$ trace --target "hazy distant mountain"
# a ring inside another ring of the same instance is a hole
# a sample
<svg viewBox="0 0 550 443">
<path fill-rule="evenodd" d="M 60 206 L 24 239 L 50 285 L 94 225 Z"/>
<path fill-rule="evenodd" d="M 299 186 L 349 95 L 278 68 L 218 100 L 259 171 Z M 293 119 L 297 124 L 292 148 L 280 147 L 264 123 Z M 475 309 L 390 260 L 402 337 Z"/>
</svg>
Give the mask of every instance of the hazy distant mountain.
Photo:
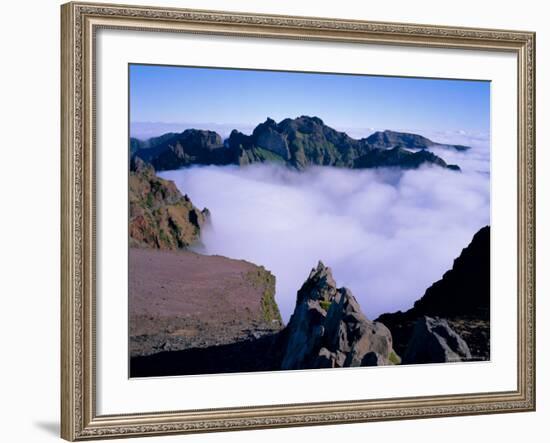
<svg viewBox="0 0 550 443">
<path fill-rule="evenodd" d="M 366 139 L 370 146 L 377 148 L 386 148 L 403 147 L 409 149 L 428 149 L 435 146 L 449 148 L 459 151 L 465 151 L 471 148 L 469 146 L 459 145 L 452 145 L 433 142 L 433 141 L 420 135 L 409 133 L 397 132 L 389 130 L 375 132 Z"/>
<path fill-rule="evenodd" d="M 406 169 L 417 168 L 425 163 L 455 170 L 461 170 L 457 165 L 447 165 L 443 159 L 425 150 L 432 146 L 445 146 L 464 151 L 469 147 L 458 145 L 441 145 L 419 135 L 387 131 L 374 133 L 367 138 L 355 139 L 324 124 L 319 117 L 302 116 L 294 119 L 287 118 L 278 123 L 269 118 L 254 129 L 250 136 L 236 130 L 232 131 L 228 139 L 223 142 L 220 135 L 212 131 L 189 129 L 181 133 L 169 133 L 162 136 L 143 141 L 132 138 L 130 142 L 131 153 L 150 163 L 158 170 L 175 169 L 196 164 L 207 165 L 223 165 L 232 164 L 243 165 L 261 162 L 277 162 L 298 169 L 303 169 L 309 166 L 332 166 L 352 168 L 371 168 L 391 166 Z"/>
<path fill-rule="evenodd" d="M 234 163 L 230 157 L 232 153 L 225 149 L 221 137 L 216 132 L 203 130 L 189 129 L 181 133 L 171 133 L 143 142 L 145 145 L 133 152 L 135 154 L 143 160 L 152 164 L 156 170 L 167 170 L 174 169 L 195 164 L 227 164 Z M 139 144 L 139 140 L 131 139 L 130 146 L 135 146 Z"/>
<path fill-rule="evenodd" d="M 130 138 L 130 153 L 132 154 L 141 149 L 147 149 L 155 147 L 169 140 L 178 134 L 174 133 L 169 132 L 171 133 L 166 133 L 158 137 L 153 137 L 146 140 L 142 140 L 135 138 Z"/>
</svg>

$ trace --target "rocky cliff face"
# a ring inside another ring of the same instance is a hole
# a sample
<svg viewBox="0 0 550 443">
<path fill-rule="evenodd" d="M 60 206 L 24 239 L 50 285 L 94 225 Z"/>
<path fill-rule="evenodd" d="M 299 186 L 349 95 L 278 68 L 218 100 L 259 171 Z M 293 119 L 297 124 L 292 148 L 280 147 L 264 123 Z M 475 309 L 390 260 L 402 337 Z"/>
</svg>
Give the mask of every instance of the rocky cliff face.
<svg viewBox="0 0 550 443">
<path fill-rule="evenodd" d="M 463 249 L 459 257 L 454 261 L 452 269 L 446 272 L 441 279 L 428 288 L 422 298 L 415 302 L 413 311 L 421 313 L 425 315 L 452 316 L 467 314 L 489 319 L 490 291 L 490 226 L 485 226 L 476 233 L 468 246 Z"/>
<path fill-rule="evenodd" d="M 397 352 L 404 355 L 413 335 L 416 322 L 424 316 L 436 317 L 446 319 L 448 326 L 465 340 L 471 352 L 473 359 L 482 360 L 487 360 L 489 356 L 490 336 L 489 320 L 490 314 L 490 227 L 486 226 L 478 231 L 474 236 L 471 242 L 454 262 L 452 269 L 446 272 L 441 279 L 428 288 L 422 296 L 409 311 L 384 314 L 377 319 L 391 330 Z"/>
<path fill-rule="evenodd" d="M 337 288 L 330 269 L 320 262 L 318 266 L 312 270 L 307 280 L 298 292 L 295 310 L 285 331 L 286 338 L 281 365 L 281 369 L 303 369 L 385 365 L 395 363 L 399 360 L 392 347 L 392 339 L 390 331 L 383 324 L 368 320 L 362 312 L 355 298 L 347 288 Z"/>
<path fill-rule="evenodd" d="M 186 248 L 199 240 L 201 227 L 205 225 L 209 217 L 207 209 L 200 210 L 193 205 L 189 197 L 181 194 L 173 182 L 159 178 L 155 174 L 153 167 L 134 155 L 131 161 L 129 179 L 129 200 L 130 204 L 129 227 L 130 245 L 136 247 L 143 247 L 163 249 L 173 249 Z"/>
<path fill-rule="evenodd" d="M 428 164 L 459 171 L 459 166 L 446 164 L 444 160 L 432 153 L 423 151 L 437 144 L 419 135 L 386 131 L 374 134 L 367 138 L 358 140 L 328 126 L 318 117 L 302 116 L 294 119 L 287 118 L 278 123 L 269 118 L 255 128 L 251 135 L 246 135 L 236 130 L 232 131 L 229 138 L 223 143 L 219 135 L 214 132 L 189 129 L 180 134 L 169 134 L 144 142 L 132 138 L 131 148 L 139 157 L 151 163 L 158 170 L 174 169 L 195 164 L 208 164 L 221 165 L 234 164 L 243 165 L 261 162 L 277 162 L 299 170 L 311 166 L 332 166 L 354 168 L 399 167 L 410 169 Z M 443 145 L 457 148 L 469 148 L 452 145 Z M 421 152 L 410 152 L 419 149 Z"/>
</svg>

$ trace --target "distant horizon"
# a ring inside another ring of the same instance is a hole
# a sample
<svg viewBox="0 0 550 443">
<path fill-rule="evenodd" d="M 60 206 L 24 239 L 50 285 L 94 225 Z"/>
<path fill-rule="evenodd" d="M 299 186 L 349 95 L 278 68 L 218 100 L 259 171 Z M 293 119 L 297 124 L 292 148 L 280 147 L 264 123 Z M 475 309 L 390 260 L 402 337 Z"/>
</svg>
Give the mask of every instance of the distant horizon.
<svg viewBox="0 0 550 443">
<path fill-rule="evenodd" d="M 207 130 L 217 132 L 224 140 L 228 138 L 231 131 L 235 129 L 249 136 L 256 126 L 264 122 L 268 118 L 272 118 L 268 116 L 264 119 L 253 124 L 237 123 L 220 124 L 211 122 L 131 122 L 130 127 L 130 137 L 144 141 L 150 138 L 157 137 L 171 132 L 180 133 L 188 129 Z M 320 116 L 308 116 L 311 117 L 317 117 L 323 120 L 324 124 L 338 131 L 346 133 L 349 136 L 356 139 L 365 138 L 376 132 L 388 130 L 410 133 L 421 135 L 431 139 L 432 141 L 446 143 L 464 143 L 473 139 L 477 139 L 486 142 L 489 138 L 489 133 L 480 131 L 472 132 L 462 130 L 436 131 L 429 131 L 412 128 L 400 128 L 388 127 L 384 128 L 366 127 L 337 127 L 328 123 Z M 297 118 L 297 116 L 286 118 Z"/>
<path fill-rule="evenodd" d="M 374 131 L 388 129 L 421 134 L 438 132 L 449 133 L 490 134 L 490 82 L 475 80 L 455 80 L 344 74 L 311 73 L 220 68 L 205 68 L 131 64 L 129 68 L 129 90 L 130 135 L 141 139 L 161 135 L 176 128 L 187 129 L 194 127 L 222 132 L 233 129 L 249 131 L 269 117 L 278 122 L 286 118 L 295 118 L 302 115 L 317 116 L 328 125 L 353 137 L 365 137 Z"/>
</svg>

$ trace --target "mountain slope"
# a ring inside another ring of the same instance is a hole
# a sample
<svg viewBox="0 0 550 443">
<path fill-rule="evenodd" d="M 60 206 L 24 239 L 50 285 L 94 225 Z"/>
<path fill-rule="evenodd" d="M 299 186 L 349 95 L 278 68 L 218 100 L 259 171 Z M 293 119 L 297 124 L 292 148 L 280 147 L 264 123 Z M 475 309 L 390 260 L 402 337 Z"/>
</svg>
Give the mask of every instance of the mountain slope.
<svg viewBox="0 0 550 443">
<path fill-rule="evenodd" d="M 352 293 L 346 288 L 337 288 L 330 269 L 320 262 L 312 271 L 297 294 L 296 308 L 288 325 L 284 329 L 274 297 L 275 279 L 268 270 L 244 261 L 215 256 L 204 256 L 184 251 L 160 251 L 140 249 L 130 249 L 130 258 L 133 267 L 138 271 L 130 286 L 131 346 L 132 357 L 130 367 L 131 376 L 152 376 L 286 370 L 387 365 L 400 363 L 400 359 L 393 350 L 391 333 L 382 323 L 370 321 L 365 317 Z M 272 306 L 266 311 L 266 305 Z"/>
<path fill-rule="evenodd" d="M 198 210 L 187 196 L 181 194 L 173 182 L 156 177 L 153 167 L 137 157 L 133 157 L 130 164 L 129 185 L 129 234 L 131 246 L 165 249 L 171 249 L 186 248 L 199 240 L 201 227 L 208 221 L 208 209 Z"/>
<path fill-rule="evenodd" d="M 275 278 L 268 270 L 249 262 L 218 256 L 209 256 L 181 250 L 173 251 L 155 249 L 129 248 L 129 261 L 132 271 L 129 281 L 130 349 L 131 357 L 149 355 L 161 352 L 223 345 L 276 332 L 282 328 L 282 321 L 275 299 Z"/>
</svg>

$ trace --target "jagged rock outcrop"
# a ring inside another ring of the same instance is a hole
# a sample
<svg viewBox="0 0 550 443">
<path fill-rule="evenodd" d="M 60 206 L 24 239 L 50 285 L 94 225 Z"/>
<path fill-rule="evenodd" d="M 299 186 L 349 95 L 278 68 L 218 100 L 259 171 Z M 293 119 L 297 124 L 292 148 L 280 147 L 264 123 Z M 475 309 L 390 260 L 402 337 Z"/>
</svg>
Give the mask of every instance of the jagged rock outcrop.
<svg viewBox="0 0 550 443">
<path fill-rule="evenodd" d="M 182 195 L 173 182 L 157 177 L 153 167 L 138 157 L 133 156 L 130 163 L 129 186 L 129 234 L 131 246 L 165 249 L 175 249 L 186 248 L 199 240 L 201 227 L 205 225 L 209 216 L 209 212 L 205 207 L 202 211 L 195 207 L 187 195 Z"/>
<path fill-rule="evenodd" d="M 393 350 L 391 333 L 383 324 L 368 320 L 362 312 L 358 303 L 348 288 L 337 288 L 330 269 L 320 262 L 318 266 L 312 270 L 308 278 L 298 292 L 295 310 L 285 331 L 286 339 L 281 366 L 282 369 L 305 369 L 339 367 L 383 365 L 395 363 L 399 360 Z"/>
<path fill-rule="evenodd" d="M 470 244 L 463 249 L 459 257 L 454 261 L 452 269 L 446 272 L 441 279 L 428 288 L 423 296 L 415 302 L 413 307 L 407 311 L 383 314 L 376 319 L 388 327 L 392 334 L 396 351 L 402 356 L 412 336 L 416 321 L 424 316 L 438 317 L 446 319 L 451 327 L 466 341 L 474 359 L 483 360 L 489 359 L 490 335 L 489 321 L 490 315 L 490 227 L 486 226 L 480 229 L 474 236 Z"/>
<path fill-rule="evenodd" d="M 402 360 L 402 364 L 444 363 L 451 362 L 468 361 L 473 359 L 468 346 L 464 340 L 451 328 L 446 320 L 424 316 L 416 321 L 411 337 Z"/>
<path fill-rule="evenodd" d="M 274 162 L 298 169 L 303 169 L 309 166 L 332 166 L 354 168 L 398 167 L 407 169 L 416 168 L 428 164 L 455 170 L 461 170 L 457 165 L 447 165 L 444 160 L 432 153 L 424 151 L 432 146 L 449 146 L 459 150 L 469 148 L 456 145 L 440 145 L 419 135 L 386 131 L 358 140 L 328 126 L 318 117 L 303 116 L 293 119 L 287 118 L 278 123 L 269 118 L 255 128 L 251 135 L 246 135 L 236 130 L 232 131 L 228 139 L 223 143 L 217 132 L 189 129 L 180 134 L 167 134 L 144 142 L 134 139 L 130 143 L 131 151 L 141 158 L 151 163 L 158 170 L 176 169 L 194 164 L 203 164 L 225 165 L 232 164 L 243 165 L 262 162 Z"/>
</svg>

